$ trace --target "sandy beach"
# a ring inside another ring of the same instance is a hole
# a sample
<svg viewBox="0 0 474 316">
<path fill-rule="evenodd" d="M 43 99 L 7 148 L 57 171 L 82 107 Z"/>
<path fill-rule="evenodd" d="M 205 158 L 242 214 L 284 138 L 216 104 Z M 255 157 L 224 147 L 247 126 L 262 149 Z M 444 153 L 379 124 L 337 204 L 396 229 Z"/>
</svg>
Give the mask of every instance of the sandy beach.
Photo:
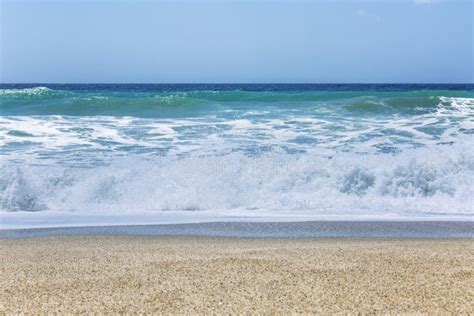
<svg viewBox="0 0 474 316">
<path fill-rule="evenodd" d="M 56 312 L 152 312 L 175 313 L 262 313 L 267 314 L 357 312 L 369 313 L 444 312 L 474 312 L 474 243 L 472 239 L 418 239 L 260 239 L 174 237 L 51 237 L 10 240 L 0 238 L 0 312 L 12 313 L 25 312 L 35 313 Z"/>
</svg>

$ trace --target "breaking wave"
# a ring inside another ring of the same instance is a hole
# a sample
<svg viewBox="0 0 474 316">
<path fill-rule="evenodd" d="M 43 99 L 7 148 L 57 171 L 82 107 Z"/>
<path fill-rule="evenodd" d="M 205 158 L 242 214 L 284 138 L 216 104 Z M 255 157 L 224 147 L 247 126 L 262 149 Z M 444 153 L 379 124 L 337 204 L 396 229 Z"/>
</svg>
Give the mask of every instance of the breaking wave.
<svg viewBox="0 0 474 316">
<path fill-rule="evenodd" d="M 473 216 L 474 194 L 474 154 L 471 147 L 472 138 L 461 144 L 409 150 L 398 155 L 386 154 L 370 155 L 338 154 L 331 157 L 322 157 L 310 154 L 298 155 L 269 154 L 258 157 L 249 157 L 239 154 L 208 157 L 163 158 L 147 159 L 137 156 L 118 159 L 110 165 L 91 168 L 71 168 L 56 166 L 31 166 L 3 165 L 0 172 L 0 198 L 3 211 L 78 211 L 87 210 L 95 212 L 148 211 L 205 211 L 225 212 L 231 210 L 241 211 L 243 216 L 247 210 L 266 212 L 293 211 L 309 215 L 339 214 L 350 220 L 365 217 L 404 216 L 411 214 L 423 215 L 427 217 L 443 214 L 449 217 L 469 217 Z"/>
<path fill-rule="evenodd" d="M 0 212 L 9 216 L 25 214 L 73 213 L 116 214 L 150 212 L 161 214 L 176 212 L 211 214 L 210 219 L 228 216 L 277 218 L 281 215 L 323 219 L 453 219 L 472 220 L 474 215 L 474 94 L 472 90 L 363 91 L 336 90 L 326 91 L 254 91 L 232 90 L 161 91 L 125 89 L 100 90 L 93 85 L 80 90 L 40 87 L 0 90 Z"/>
</svg>

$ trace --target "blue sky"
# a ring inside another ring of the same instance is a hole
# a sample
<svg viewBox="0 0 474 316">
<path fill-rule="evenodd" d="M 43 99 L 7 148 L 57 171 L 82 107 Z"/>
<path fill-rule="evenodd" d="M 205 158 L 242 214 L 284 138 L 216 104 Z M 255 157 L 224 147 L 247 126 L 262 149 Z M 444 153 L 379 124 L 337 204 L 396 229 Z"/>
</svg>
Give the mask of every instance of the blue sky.
<svg viewBox="0 0 474 316">
<path fill-rule="evenodd" d="M 155 1 L 69 0 L 43 1 L 1 0 L 0 82 L 191 82 L 296 82 L 326 83 L 343 82 L 473 82 L 474 67 L 473 32 L 473 0 L 430 0 L 356 1 L 352 0 L 288 1 L 253 1 L 207 0 Z"/>
</svg>

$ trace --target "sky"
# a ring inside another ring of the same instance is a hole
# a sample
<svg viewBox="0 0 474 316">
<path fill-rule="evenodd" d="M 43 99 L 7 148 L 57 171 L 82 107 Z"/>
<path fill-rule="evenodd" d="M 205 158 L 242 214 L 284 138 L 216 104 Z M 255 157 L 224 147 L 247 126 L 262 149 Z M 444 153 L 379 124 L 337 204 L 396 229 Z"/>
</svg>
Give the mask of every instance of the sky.
<svg viewBox="0 0 474 316">
<path fill-rule="evenodd" d="M 243 0 L 181 0 L 175 1 L 113 0 L 0 0 L 0 82 L 9 83 L 277 83 L 474 83 L 474 40 L 473 32 L 474 0 L 334 0 L 293 1 Z"/>
</svg>

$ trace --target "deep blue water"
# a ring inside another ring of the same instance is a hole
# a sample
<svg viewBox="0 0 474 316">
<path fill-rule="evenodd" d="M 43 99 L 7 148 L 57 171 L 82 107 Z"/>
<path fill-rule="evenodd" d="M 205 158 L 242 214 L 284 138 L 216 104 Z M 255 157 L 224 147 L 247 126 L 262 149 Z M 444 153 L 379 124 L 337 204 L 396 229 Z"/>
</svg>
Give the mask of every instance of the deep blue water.
<svg viewBox="0 0 474 316">
<path fill-rule="evenodd" d="M 247 91 L 349 91 L 392 91 L 397 92 L 408 91 L 431 90 L 474 91 L 474 84 L 287 84 L 283 83 L 277 84 L 61 84 L 39 83 L 28 83 L 26 84 L 0 84 L 0 89 L 17 89 L 32 88 L 40 86 L 60 90 L 89 91 L 125 91 L 148 92 L 175 92 L 198 91 L 232 91 L 236 90 Z"/>
</svg>

